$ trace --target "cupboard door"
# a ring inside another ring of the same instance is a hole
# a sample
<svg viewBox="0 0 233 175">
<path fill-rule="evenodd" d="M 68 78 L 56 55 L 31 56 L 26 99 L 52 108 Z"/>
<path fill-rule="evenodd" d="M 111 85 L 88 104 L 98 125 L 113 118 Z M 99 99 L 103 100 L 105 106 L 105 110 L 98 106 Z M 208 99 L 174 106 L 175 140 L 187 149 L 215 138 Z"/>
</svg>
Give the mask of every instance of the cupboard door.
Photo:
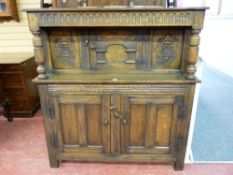
<svg viewBox="0 0 233 175">
<path fill-rule="evenodd" d="M 175 96 L 133 96 L 126 96 L 122 97 L 121 106 L 122 113 L 121 144 L 121 153 L 138 154 L 142 153 L 145 154 L 170 154 L 174 153 L 175 130 L 178 116 L 179 103 Z"/>
<path fill-rule="evenodd" d="M 69 97 L 63 96 L 57 98 L 57 109 L 61 125 L 61 131 L 63 146 L 63 151 L 66 153 L 110 153 L 110 116 L 109 112 L 110 98 L 109 96 L 75 96 Z"/>
</svg>

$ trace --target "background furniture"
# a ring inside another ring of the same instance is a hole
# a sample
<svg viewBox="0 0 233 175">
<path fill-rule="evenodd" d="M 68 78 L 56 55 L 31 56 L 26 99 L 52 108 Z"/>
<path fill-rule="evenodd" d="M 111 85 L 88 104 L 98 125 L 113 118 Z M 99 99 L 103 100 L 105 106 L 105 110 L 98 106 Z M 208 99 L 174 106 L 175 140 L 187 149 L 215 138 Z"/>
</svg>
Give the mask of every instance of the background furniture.
<svg viewBox="0 0 233 175">
<path fill-rule="evenodd" d="M 39 101 L 38 92 L 35 86 L 32 82 L 32 80 L 36 75 L 36 66 L 33 54 L 29 53 L 0 53 L 0 77 L 2 84 L 2 92 L 3 90 L 2 97 L 3 101 L 9 105 L 5 105 L 8 111 L 5 117 L 7 117 L 9 121 L 13 121 L 13 117 L 32 117 L 39 108 Z M 12 109 L 8 109 L 10 105 Z"/>
<path fill-rule="evenodd" d="M 43 112 L 51 167 L 59 167 L 59 160 L 74 160 L 114 162 L 124 162 L 175 163 L 175 170 L 182 170 L 184 166 L 184 160 L 195 87 L 199 81 L 195 76 L 195 66 L 198 56 L 199 34 L 203 26 L 204 17 L 206 8 L 187 8 L 183 9 L 154 7 L 123 7 L 117 6 L 113 7 L 78 7 L 74 9 L 65 8 L 61 9 L 27 9 L 30 29 L 34 36 L 35 59 L 38 65 L 37 70 L 39 75 L 34 81 L 38 85 Z"/>
<path fill-rule="evenodd" d="M 3 94 L 4 90 L 3 92 L 3 87 L 0 79 L 0 115 L 3 115 L 4 111 L 3 104 L 4 100 L 3 96 L 4 98 Z"/>
<path fill-rule="evenodd" d="M 0 0 L 0 22 L 11 20 L 19 21 L 18 11 L 17 9 L 16 0 Z"/>
</svg>

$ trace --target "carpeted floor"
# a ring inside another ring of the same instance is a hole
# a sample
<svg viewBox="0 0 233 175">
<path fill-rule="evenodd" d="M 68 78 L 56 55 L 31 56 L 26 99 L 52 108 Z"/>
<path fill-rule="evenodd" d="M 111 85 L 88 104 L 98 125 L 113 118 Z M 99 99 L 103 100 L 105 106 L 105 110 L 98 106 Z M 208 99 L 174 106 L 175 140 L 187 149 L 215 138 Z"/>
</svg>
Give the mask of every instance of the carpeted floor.
<svg viewBox="0 0 233 175">
<path fill-rule="evenodd" d="M 205 65 L 204 68 L 203 77 L 200 92 L 199 100 L 198 104 L 196 121 L 195 125 L 194 134 L 192 145 L 192 149 L 193 153 L 194 161 L 233 161 L 233 78 L 209 66 Z"/>
</svg>

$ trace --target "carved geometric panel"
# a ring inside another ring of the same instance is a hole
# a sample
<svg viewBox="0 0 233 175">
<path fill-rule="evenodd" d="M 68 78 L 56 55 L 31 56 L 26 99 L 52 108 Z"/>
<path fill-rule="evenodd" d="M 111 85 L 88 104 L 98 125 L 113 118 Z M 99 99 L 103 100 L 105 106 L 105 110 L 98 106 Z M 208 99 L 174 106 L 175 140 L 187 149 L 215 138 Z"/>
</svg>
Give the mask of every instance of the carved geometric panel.
<svg viewBox="0 0 233 175">
<path fill-rule="evenodd" d="M 58 69 L 75 68 L 79 68 L 80 66 L 80 49 L 79 44 L 80 46 L 79 39 L 79 33 L 74 31 L 68 30 L 65 31 L 57 30 L 56 31 L 50 32 L 50 37 L 49 35 L 50 40 L 52 56 L 52 62 L 53 68 Z"/>
<path fill-rule="evenodd" d="M 74 63 L 73 46 L 74 42 L 71 36 L 67 36 L 69 37 L 65 37 L 59 38 L 54 40 L 55 44 L 56 52 L 56 58 L 63 62 L 65 62 L 69 65 L 73 65 Z"/>
<path fill-rule="evenodd" d="M 159 52 L 157 59 L 157 63 L 160 65 L 168 64 L 169 63 L 175 60 L 176 56 L 176 53 L 177 55 L 175 48 L 176 50 L 176 46 L 175 42 L 172 42 L 177 40 L 177 38 L 172 38 L 168 36 L 164 37 L 166 38 L 161 37 L 158 41 L 162 43 L 161 44 Z"/>
<path fill-rule="evenodd" d="M 157 30 L 153 31 L 153 52 L 154 50 L 152 57 L 152 68 L 161 69 L 179 69 L 181 65 L 181 60 L 183 48 L 183 31 L 181 30 L 172 30 L 165 29 L 167 30 Z"/>
</svg>

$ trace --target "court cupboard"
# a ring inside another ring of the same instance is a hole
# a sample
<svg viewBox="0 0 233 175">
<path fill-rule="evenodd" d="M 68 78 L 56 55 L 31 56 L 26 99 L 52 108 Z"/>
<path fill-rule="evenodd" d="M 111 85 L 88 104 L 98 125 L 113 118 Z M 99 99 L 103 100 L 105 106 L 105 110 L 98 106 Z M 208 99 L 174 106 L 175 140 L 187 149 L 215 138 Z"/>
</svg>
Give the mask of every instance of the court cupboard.
<svg viewBox="0 0 233 175">
<path fill-rule="evenodd" d="M 37 69 L 39 76 L 33 81 L 38 85 L 42 107 L 51 167 L 59 167 L 59 161 L 66 160 L 96 161 L 107 162 L 123 162 L 174 163 L 175 170 L 182 170 L 184 166 L 184 158 L 195 89 L 195 85 L 199 82 L 195 76 L 197 57 L 198 59 L 199 34 L 202 28 L 206 8 L 168 8 L 166 1 L 142 1 L 137 0 L 123 1 L 57 1 L 52 2 L 52 8 L 31 9 L 27 10 L 30 29 L 34 36 L 34 44 L 35 58 L 38 65 Z"/>
</svg>

